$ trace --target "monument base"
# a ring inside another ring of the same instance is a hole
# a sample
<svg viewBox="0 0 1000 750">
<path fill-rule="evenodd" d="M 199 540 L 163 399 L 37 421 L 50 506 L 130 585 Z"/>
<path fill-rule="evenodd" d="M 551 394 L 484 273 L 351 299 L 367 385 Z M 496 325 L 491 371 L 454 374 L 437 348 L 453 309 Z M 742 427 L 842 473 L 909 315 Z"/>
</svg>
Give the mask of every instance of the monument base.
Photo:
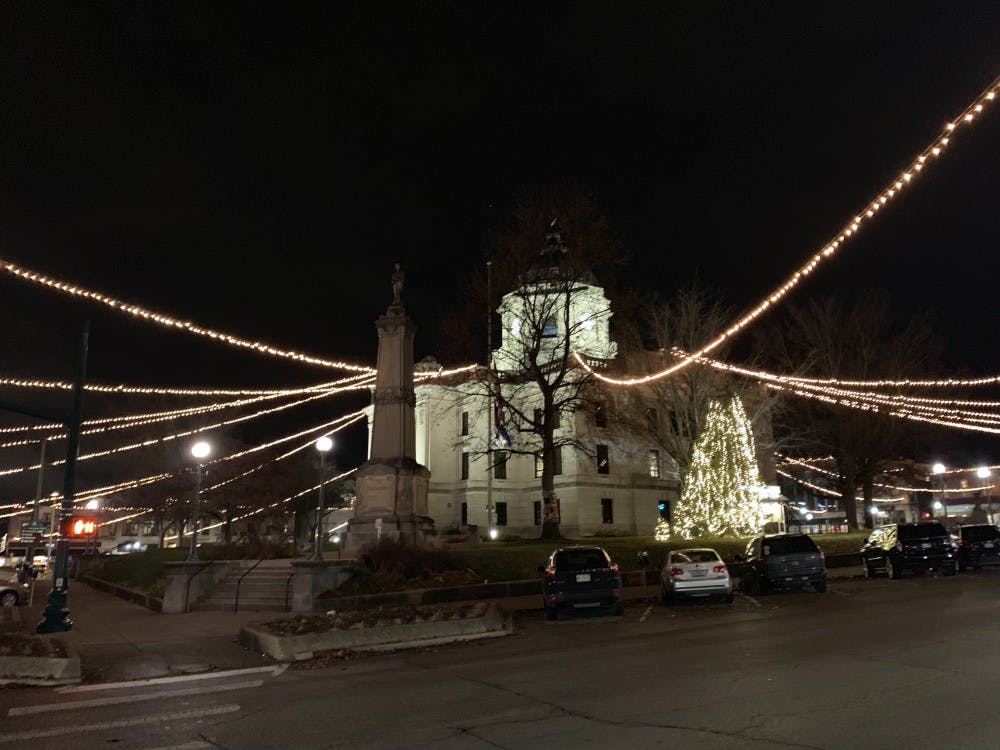
<svg viewBox="0 0 1000 750">
<path fill-rule="evenodd" d="M 367 548 L 377 545 L 379 541 L 390 540 L 413 546 L 431 547 L 436 545 L 437 538 L 433 520 L 428 516 L 408 515 L 387 515 L 359 517 L 349 520 L 343 543 L 345 557 L 357 558 Z"/>
</svg>

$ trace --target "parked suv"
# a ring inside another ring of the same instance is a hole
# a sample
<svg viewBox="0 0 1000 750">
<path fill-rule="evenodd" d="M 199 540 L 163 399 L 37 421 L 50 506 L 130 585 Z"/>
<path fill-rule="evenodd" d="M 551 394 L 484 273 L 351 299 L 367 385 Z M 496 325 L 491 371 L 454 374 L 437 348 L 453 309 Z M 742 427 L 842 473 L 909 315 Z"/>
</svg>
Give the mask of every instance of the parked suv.
<svg viewBox="0 0 1000 750">
<path fill-rule="evenodd" d="M 759 536 L 748 543 L 745 556 L 737 555 L 735 560 L 745 563 L 741 578 L 741 588 L 745 593 L 762 594 L 776 588 L 789 588 L 811 585 L 815 591 L 822 593 L 826 590 L 826 573 L 825 556 L 812 539 L 807 534 L 777 534 Z"/>
<path fill-rule="evenodd" d="M 937 522 L 920 522 L 916 523 L 901 523 L 884 525 L 873 530 L 860 551 L 866 577 L 873 577 L 877 570 L 883 569 L 891 580 L 899 578 L 905 569 L 920 574 L 927 570 L 936 570 L 945 575 L 955 575 L 958 557 L 955 548 L 944 526 Z"/>
<path fill-rule="evenodd" d="M 543 599 L 548 620 L 557 620 L 560 611 L 587 608 L 610 607 L 615 615 L 623 615 L 622 582 L 618 567 L 603 548 L 590 546 L 578 546 L 559 549 L 553 552 L 546 566 L 540 567 L 540 571 L 544 572 Z"/>
<path fill-rule="evenodd" d="M 1000 565 L 1000 530 L 995 524 L 973 524 L 961 526 L 958 530 L 958 559 L 959 569 L 963 571 L 970 567 L 977 570 L 985 565 Z"/>
</svg>

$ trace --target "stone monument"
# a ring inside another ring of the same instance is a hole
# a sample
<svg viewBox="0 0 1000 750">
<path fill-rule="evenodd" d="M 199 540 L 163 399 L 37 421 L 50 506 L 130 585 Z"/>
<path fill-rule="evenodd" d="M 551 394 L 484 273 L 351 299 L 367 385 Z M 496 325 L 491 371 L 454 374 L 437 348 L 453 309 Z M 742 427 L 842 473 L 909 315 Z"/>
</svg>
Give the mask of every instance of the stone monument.
<svg viewBox="0 0 1000 750">
<path fill-rule="evenodd" d="M 348 555 L 355 556 L 367 546 L 385 538 L 418 545 L 432 543 L 434 532 L 432 519 L 427 516 L 427 499 L 430 471 L 415 461 L 415 443 L 414 338 L 416 327 L 406 313 L 403 301 L 404 274 L 397 262 L 392 279 L 393 299 L 386 312 L 375 321 L 379 340 L 370 451 L 369 458 L 356 472 L 355 516 L 348 522 L 345 549 Z"/>
</svg>

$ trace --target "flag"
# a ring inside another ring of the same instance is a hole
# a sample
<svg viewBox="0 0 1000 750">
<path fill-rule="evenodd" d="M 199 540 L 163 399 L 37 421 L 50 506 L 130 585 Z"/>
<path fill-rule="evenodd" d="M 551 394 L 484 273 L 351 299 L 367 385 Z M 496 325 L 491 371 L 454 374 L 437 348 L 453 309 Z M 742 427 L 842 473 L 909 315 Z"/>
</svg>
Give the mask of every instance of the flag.
<svg viewBox="0 0 1000 750">
<path fill-rule="evenodd" d="M 512 444 L 512 440 L 506 426 L 502 404 L 497 400 L 495 408 L 495 424 L 494 445 L 498 447 L 510 447 Z"/>
</svg>

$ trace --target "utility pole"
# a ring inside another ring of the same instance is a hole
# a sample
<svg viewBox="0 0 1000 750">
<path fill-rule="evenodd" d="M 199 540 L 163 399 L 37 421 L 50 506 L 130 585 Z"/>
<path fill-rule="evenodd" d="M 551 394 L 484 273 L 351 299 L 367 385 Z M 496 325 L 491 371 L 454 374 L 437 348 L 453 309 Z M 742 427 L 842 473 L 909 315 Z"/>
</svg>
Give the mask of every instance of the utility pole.
<svg viewBox="0 0 1000 750">
<path fill-rule="evenodd" d="M 36 627 L 37 633 L 65 632 L 73 628 L 67 607 L 68 589 L 68 549 L 67 526 L 72 515 L 75 494 L 76 464 L 79 449 L 83 407 L 83 396 L 87 361 L 89 334 L 89 322 L 85 320 L 78 344 L 76 377 L 73 386 L 73 400 L 72 409 L 66 425 L 68 433 L 63 497 L 59 512 L 58 534 L 52 586 L 42 620 Z"/>
</svg>

